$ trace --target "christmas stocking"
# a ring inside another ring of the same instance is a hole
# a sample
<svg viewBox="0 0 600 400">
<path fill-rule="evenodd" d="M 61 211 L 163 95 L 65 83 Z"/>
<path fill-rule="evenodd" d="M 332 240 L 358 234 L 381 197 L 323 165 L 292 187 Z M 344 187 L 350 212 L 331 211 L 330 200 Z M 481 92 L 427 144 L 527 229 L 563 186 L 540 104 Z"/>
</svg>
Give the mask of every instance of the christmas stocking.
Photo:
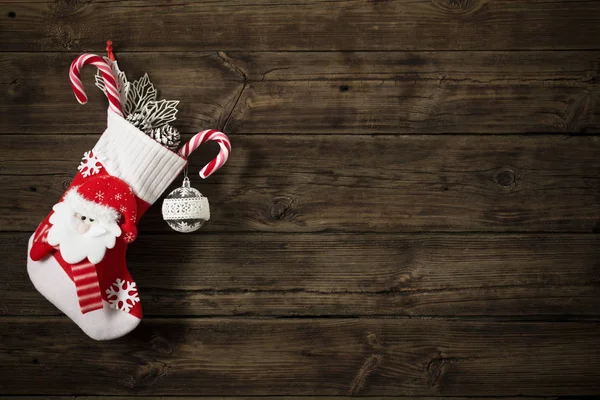
<svg viewBox="0 0 600 400">
<path fill-rule="evenodd" d="M 90 337 L 97 340 L 106 340 L 120 337 L 134 329 L 142 319 L 142 307 L 135 282 L 128 270 L 125 261 L 128 244 L 135 240 L 137 233 L 136 223 L 185 167 L 187 154 L 181 155 L 170 150 L 178 145 L 178 133 L 167 123 L 174 120 L 174 115 L 164 100 L 156 101 L 156 92 L 151 84 L 142 82 L 146 93 L 139 92 L 140 88 L 126 81 L 114 62 L 92 55 L 83 55 L 73 62 L 70 73 L 72 85 L 78 100 L 83 104 L 86 100 L 79 78 L 79 69 L 86 64 L 92 64 L 99 68 L 101 78 L 99 86 L 105 91 L 110 103 L 107 122 L 107 128 L 95 146 L 86 153 L 70 186 L 29 240 L 27 266 L 30 278 L 37 290 L 70 318 Z"/>
<path fill-rule="evenodd" d="M 97 340 L 113 339 L 128 333 L 138 325 L 142 317 L 142 309 L 136 285 L 126 266 L 125 259 L 127 247 L 137 236 L 136 224 L 144 213 L 158 198 L 184 167 L 186 163 L 184 159 L 147 136 L 113 111 L 109 111 L 107 129 L 93 149 L 85 154 L 80 170 L 63 196 L 39 226 L 29 242 L 28 273 L 37 290 L 69 317 L 88 335 Z"/>
</svg>

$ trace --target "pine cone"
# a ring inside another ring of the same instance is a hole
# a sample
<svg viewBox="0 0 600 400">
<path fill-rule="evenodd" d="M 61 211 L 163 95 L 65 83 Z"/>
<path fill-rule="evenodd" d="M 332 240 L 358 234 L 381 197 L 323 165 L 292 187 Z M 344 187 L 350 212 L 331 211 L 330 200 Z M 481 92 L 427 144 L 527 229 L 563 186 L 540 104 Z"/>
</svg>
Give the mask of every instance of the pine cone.
<svg viewBox="0 0 600 400">
<path fill-rule="evenodd" d="M 171 125 L 164 125 L 160 127 L 151 130 L 151 131 L 148 135 L 161 144 L 171 150 L 175 151 L 179 146 L 181 140 L 179 131 Z"/>
<path fill-rule="evenodd" d="M 137 128 L 146 134 L 149 135 L 151 134 L 152 128 L 143 115 L 139 113 L 133 113 L 135 114 L 131 114 L 126 118 L 128 122 L 129 122 Z"/>
</svg>

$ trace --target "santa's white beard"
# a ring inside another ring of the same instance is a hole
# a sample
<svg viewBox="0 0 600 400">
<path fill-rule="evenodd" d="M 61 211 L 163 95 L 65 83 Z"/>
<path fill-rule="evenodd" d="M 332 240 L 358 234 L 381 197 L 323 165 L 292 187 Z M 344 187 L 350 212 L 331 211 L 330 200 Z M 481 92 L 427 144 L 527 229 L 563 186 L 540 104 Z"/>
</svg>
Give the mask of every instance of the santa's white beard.
<svg viewBox="0 0 600 400">
<path fill-rule="evenodd" d="M 91 226 L 89 230 L 82 234 L 78 231 L 78 226 L 81 222 L 75 215 L 75 211 L 66 201 L 56 204 L 53 208 L 54 212 L 48 221 L 53 225 L 48 232 L 48 243 L 53 246 L 59 246 L 59 250 L 63 259 L 70 264 L 75 264 L 80 262 L 87 258 L 91 263 L 96 264 L 100 262 L 104 257 L 106 249 L 111 249 L 115 246 L 116 239 L 120 234 L 120 228 L 116 227 L 119 231 L 117 236 L 114 227 L 108 228 L 99 223 Z"/>
</svg>

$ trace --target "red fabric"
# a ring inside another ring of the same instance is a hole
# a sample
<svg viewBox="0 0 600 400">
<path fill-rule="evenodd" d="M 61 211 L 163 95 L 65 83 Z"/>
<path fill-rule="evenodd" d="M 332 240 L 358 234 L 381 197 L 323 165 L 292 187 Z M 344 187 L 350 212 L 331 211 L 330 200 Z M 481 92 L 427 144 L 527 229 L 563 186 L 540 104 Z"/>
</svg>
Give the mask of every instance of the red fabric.
<svg viewBox="0 0 600 400">
<path fill-rule="evenodd" d="M 105 301 L 109 301 L 106 291 L 112 285 L 119 279 L 130 282 L 134 281 L 129 272 L 126 263 L 126 255 L 128 244 L 123 240 L 125 235 L 123 233 L 117 240 L 113 249 L 107 249 L 104 257 L 101 262 L 95 265 L 95 269 L 101 297 Z M 47 243 L 47 233 L 51 225 L 48 220 L 52 214 L 52 210 L 38 227 L 34 235 L 34 239 L 30 253 L 31 260 L 38 261 L 46 256 L 53 256 L 77 287 L 76 277 L 79 272 L 85 272 L 77 270 L 76 265 L 72 265 L 63 260 L 59 251 Z M 135 196 L 137 208 L 137 213 L 135 217 L 135 223 L 139 222 L 144 213 L 150 208 L 151 204 L 148 203 Z M 141 302 L 136 302 L 128 313 L 140 319 L 143 317 Z M 82 185 L 88 178 L 84 178 L 80 171 L 75 177 L 68 188 L 65 193 L 73 187 Z M 98 174 L 93 175 L 93 177 L 102 176 L 110 176 L 103 167 Z M 86 311 L 82 305 L 82 313 L 93 311 L 89 310 Z M 82 295 L 88 294 L 85 290 L 81 290 Z M 89 305 L 84 300 L 84 306 Z M 81 281 L 83 287 L 83 282 L 92 283 L 86 281 Z M 78 265 L 87 262 L 87 258 L 86 260 Z M 80 306 L 83 304 L 80 298 Z M 89 298 L 93 300 L 93 296 Z"/>
<path fill-rule="evenodd" d="M 118 211 L 122 216 L 122 222 L 120 226 L 122 230 L 122 239 L 128 243 L 133 242 L 137 236 L 136 220 L 137 216 L 137 208 L 136 199 L 131 188 L 125 182 L 120 179 L 105 173 L 88 178 L 77 188 L 77 192 L 86 200 Z"/>
</svg>

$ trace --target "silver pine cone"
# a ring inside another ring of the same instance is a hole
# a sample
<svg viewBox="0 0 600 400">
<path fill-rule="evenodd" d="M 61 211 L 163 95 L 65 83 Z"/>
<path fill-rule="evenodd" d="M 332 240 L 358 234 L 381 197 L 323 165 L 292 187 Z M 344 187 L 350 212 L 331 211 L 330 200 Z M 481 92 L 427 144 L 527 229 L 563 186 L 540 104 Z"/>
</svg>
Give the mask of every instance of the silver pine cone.
<svg viewBox="0 0 600 400">
<path fill-rule="evenodd" d="M 150 135 L 152 128 L 151 126 L 143 115 L 139 113 L 135 113 L 127 116 L 126 120 L 143 132 L 148 135 Z"/>
<path fill-rule="evenodd" d="M 179 146 L 181 140 L 179 131 L 171 125 L 163 125 L 163 126 L 151 130 L 151 131 L 148 135 L 161 144 L 171 150 L 175 151 Z"/>
</svg>

